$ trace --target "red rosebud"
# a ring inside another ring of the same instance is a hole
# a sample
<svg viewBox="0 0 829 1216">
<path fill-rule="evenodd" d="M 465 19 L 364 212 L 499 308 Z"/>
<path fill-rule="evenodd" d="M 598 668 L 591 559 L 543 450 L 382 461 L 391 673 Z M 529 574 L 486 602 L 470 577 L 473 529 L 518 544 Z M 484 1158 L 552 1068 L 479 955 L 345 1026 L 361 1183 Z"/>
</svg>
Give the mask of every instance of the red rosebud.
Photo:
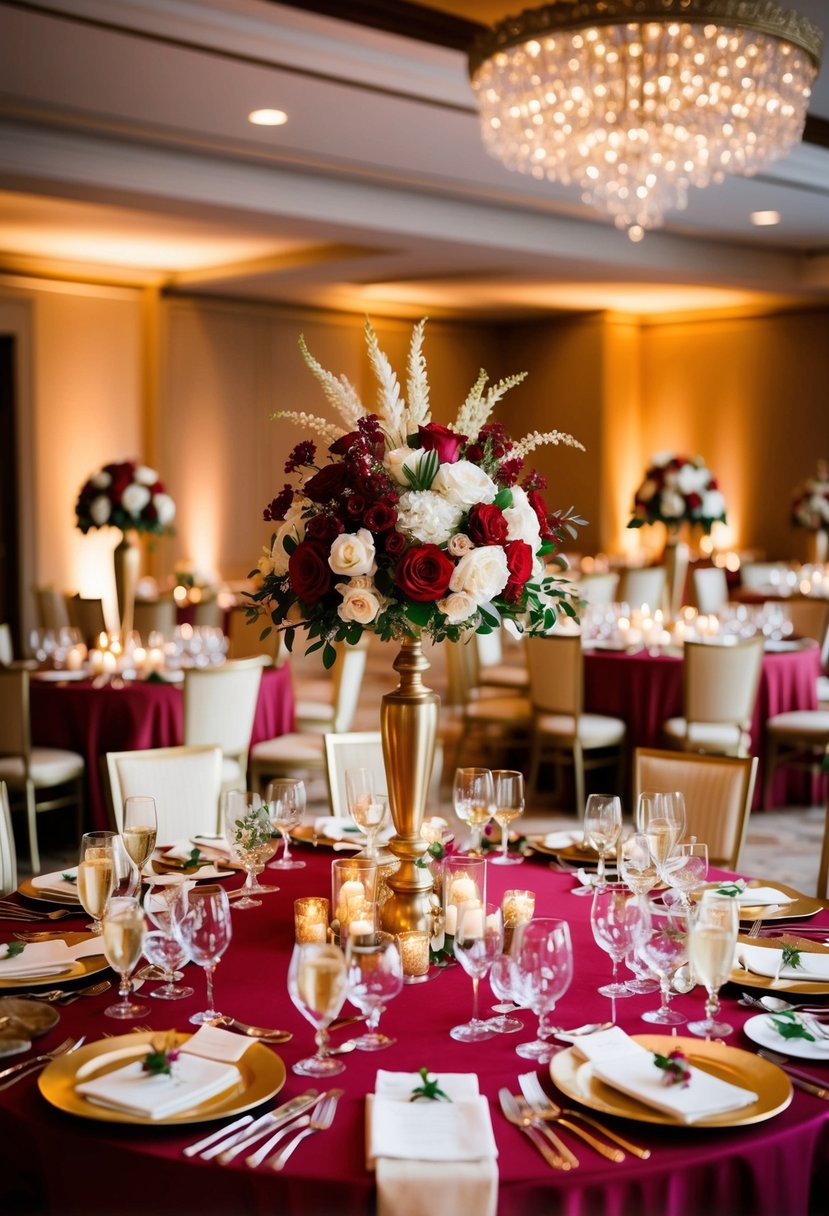
<svg viewBox="0 0 829 1216">
<path fill-rule="evenodd" d="M 531 547 L 522 540 L 515 540 L 505 546 L 505 553 L 510 576 L 501 596 L 509 602 L 515 603 L 520 599 L 525 585 L 531 576 L 533 565 L 533 555 Z"/>
<path fill-rule="evenodd" d="M 337 536 L 345 530 L 344 525 L 336 516 L 328 515 L 323 513 L 312 517 L 306 523 L 306 537 L 329 546 Z"/>
<path fill-rule="evenodd" d="M 361 435 L 359 431 L 354 431 L 341 436 L 328 447 L 329 452 L 336 455 L 345 455 L 357 440 L 361 439 Z"/>
<path fill-rule="evenodd" d="M 689 510 L 698 510 L 702 505 L 702 497 L 696 492 L 691 492 L 686 495 L 686 502 Z"/>
<path fill-rule="evenodd" d="M 333 574 L 328 564 L 328 553 L 326 548 L 317 542 L 307 540 L 300 543 L 289 557 L 288 570 L 292 588 L 298 599 L 309 606 L 313 606 L 331 589 Z"/>
<path fill-rule="evenodd" d="M 341 495 L 345 486 L 346 476 L 346 470 L 343 463 L 339 462 L 325 466 L 305 483 L 303 490 L 305 496 L 315 502 L 325 503 Z"/>
<path fill-rule="evenodd" d="M 467 531 L 470 538 L 476 545 L 484 546 L 491 545 L 503 545 L 507 540 L 508 524 L 500 508 L 494 505 L 486 505 L 480 504 L 472 507 L 469 514 L 467 526 Z"/>
<path fill-rule="evenodd" d="M 549 518 L 549 513 L 545 499 L 538 490 L 530 490 L 527 495 L 529 505 L 535 513 L 539 523 L 542 540 L 550 540 L 554 539 L 554 534 L 552 530 Z"/>
<path fill-rule="evenodd" d="M 456 463 L 459 459 L 460 448 L 467 442 L 467 436 L 455 433 L 449 428 L 436 423 L 430 423 L 418 427 L 418 433 L 421 447 L 426 451 L 436 450 L 440 463 Z"/>
<path fill-rule="evenodd" d="M 366 508 L 366 500 L 361 494 L 351 494 L 346 501 L 346 510 L 348 515 L 353 519 L 360 519 L 364 515 Z"/>
<path fill-rule="evenodd" d="M 371 505 L 366 512 L 364 518 L 365 525 L 373 534 L 379 534 L 390 532 L 395 526 L 397 519 L 397 513 L 391 505 L 381 501 Z"/>
<path fill-rule="evenodd" d="M 397 531 L 391 531 L 383 535 L 384 548 L 387 555 L 393 558 L 397 558 L 404 552 L 407 542 L 403 534 Z"/>
<path fill-rule="evenodd" d="M 395 584 L 406 597 L 417 602 L 435 602 L 446 594 L 454 569 L 454 564 L 444 551 L 434 544 L 425 544 L 412 547 L 403 554 L 395 576 Z"/>
</svg>

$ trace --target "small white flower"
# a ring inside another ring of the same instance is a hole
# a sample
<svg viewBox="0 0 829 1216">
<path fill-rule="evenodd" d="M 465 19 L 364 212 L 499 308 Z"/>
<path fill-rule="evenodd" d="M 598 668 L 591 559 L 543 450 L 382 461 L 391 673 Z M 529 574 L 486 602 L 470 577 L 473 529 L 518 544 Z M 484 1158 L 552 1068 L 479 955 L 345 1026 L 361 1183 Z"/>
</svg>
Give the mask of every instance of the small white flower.
<svg viewBox="0 0 829 1216">
<path fill-rule="evenodd" d="M 675 483 L 678 489 L 682 494 L 687 495 L 694 493 L 702 494 L 706 489 L 711 479 L 711 475 L 708 469 L 704 467 L 698 467 L 688 464 L 677 471 Z"/>
<path fill-rule="evenodd" d="M 157 513 L 159 523 L 163 526 L 168 526 L 175 517 L 176 511 L 175 505 L 171 497 L 165 493 L 158 493 L 153 496 L 153 504 Z"/>
<path fill-rule="evenodd" d="M 343 533 L 336 537 L 331 546 L 328 563 L 333 572 L 338 575 L 355 576 L 372 574 L 376 568 L 374 539 L 369 529 L 361 528 L 355 534 Z"/>
<path fill-rule="evenodd" d="M 471 538 L 464 533 L 457 533 L 449 539 L 447 546 L 447 550 L 450 555 L 454 557 L 461 557 L 470 552 L 476 547 Z"/>
<path fill-rule="evenodd" d="M 660 510 L 662 515 L 669 519 L 678 519 L 683 517 L 685 513 L 685 502 L 682 496 L 672 489 L 665 489 L 662 494 L 660 504 Z"/>
<path fill-rule="evenodd" d="M 97 526 L 102 526 L 106 524 L 110 517 L 111 511 L 111 503 L 109 498 L 105 495 L 100 495 L 91 501 L 89 509 L 90 517 Z"/>
<path fill-rule="evenodd" d="M 420 449 L 413 449 L 405 445 L 386 452 L 383 459 L 384 465 L 389 473 L 398 484 L 406 486 L 410 484 L 403 470 L 407 467 L 414 471 L 419 461 L 425 453 Z"/>
<path fill-rule="evenodd" d="M 508 525 L 507 537 L 508 541 L 521 540 L 525 541 L 535 554 L 541 545 L 541 535 L 538 517 L 529 502 L 526 492 L 518 486 L 512 488 L 513 501 L 511 506 L 504 509 L 503 513 Z"/>
<path fill-rule="evenodd" d="M 364 626 L 374 621 L 386 602 L 375 587 L 372 579 L 367 577 L 351 578 L 348 583 L 337 583 L 336 588 L 344 598 L 337 610 L 341 620 L 348 622 L 355 621 Z"/>
<path fill-rule="evenodd" d="M 505 552 L 501 546 L 483 546 L 475 549 L 460 559 L 450 580 L 449 586 L 450 592 L 464 592 L 478 605 L 488 602 L 501 592 L 509 579 L 509 572 Z"/>
<path fill-rule="evenodd" d="M 666 452 L 660 452 L 654 455 L 651 462 L 652 466 L 659 468 L 666 466 L 674 458 L 672 452 Z"/>
<path fill-rule="evenodd" d="M 91 478 L 91 483 L 95 488 L 104 489 L 110 485 L 112 480 L 111 475 L 105 471 L 101 471 Z"/>
<path fill-rule="evenodd" d="M 140 484 L 150 486 L 154 485 L 159 479 L 158 472 L 147 466 L 138 466 L 133 474 L 134 481 Z"/>
<path fill-rule="evenodd" d="M 423 543 L 445 544 L 457 531 L 463 511 L 462 507 L 448 500 L 432 490 L 426 491 L 409 491 L 402 494 L 397 504 L 398 516 L 397 529 Z"/>
<path fill-rule="evenodd" d="M 460 624 L 466 621 L 476 613 L 478 605 L 472 597 L 465 592 L 454 592 L 437 602 L 437 609 L 445 615 L 450 625 Z"/>
<path fill-rule="evenodd" d="M 724 515 L 726 510 L 726 506 L 724 498 L 720 491 L 716 490 L 709 490 L 704 493 L 701 510 L 702 516 L 707 519 L 717 519 Z"/>
<path fill-rule="evenodd" d="M 452 464 L 442 464 L 432 483 L 432 490 L 452 502 L 467 510 L 476 504 L 491 503 L 497 493 L 497 486 L 483 469 L 468 461 L 460 460 Z"/>
<path fill-rule="evenodd" d="M 150 500 L 151 496 L 147 486 L 132 482 L 125 489 L 121 497 L 121 506 L 126 512 L 134 517 L 138 517 Z"/>
</svg>

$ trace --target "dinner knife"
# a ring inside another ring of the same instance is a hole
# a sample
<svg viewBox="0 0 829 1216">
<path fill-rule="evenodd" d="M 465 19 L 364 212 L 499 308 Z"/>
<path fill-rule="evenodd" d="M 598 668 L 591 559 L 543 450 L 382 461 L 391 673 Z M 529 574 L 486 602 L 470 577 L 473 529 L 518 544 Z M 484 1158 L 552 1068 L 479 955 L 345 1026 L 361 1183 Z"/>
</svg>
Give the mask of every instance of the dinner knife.
<svg viewBox="0 0 829 1216">
<path fill-rule="evenodd" d="M 317 1101 L 319 1096 L 317 1090 L 309 1090 L 257 1119 L 247 1127 L 234 1134 L 228 1139 L 220 1141 L 201 1153 L 202 1160 L 211 1160 L 218 1157 L 223 1164 L 255 1142 L 263 1135 L 290 1121 L 312 1104 Z M 229 1154 L 226 1159 L 223 1154 Z"/>
</svg>

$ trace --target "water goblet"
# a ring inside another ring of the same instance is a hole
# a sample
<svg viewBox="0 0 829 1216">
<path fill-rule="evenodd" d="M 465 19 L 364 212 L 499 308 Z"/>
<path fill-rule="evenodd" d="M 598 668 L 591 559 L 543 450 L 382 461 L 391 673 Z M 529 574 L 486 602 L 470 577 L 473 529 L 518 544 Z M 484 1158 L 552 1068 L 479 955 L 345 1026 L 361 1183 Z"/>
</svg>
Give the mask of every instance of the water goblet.
<svg viewBox="0 0 829 1216">
<path fill-rule="evenodd" d="M 524 1029 L 523 1021 L 510 1015 L 514 1010 L 523 1007 L 516 1001 L 515 962 L 510 953 L 502 953 L 495 958 L 489 971 L 489 980 L 493 993 L 501 1003 L 491 1007 L 499 1016 L 489 1019 L 488 1025 L 499 1034 L 515 1033 Z"/>
<path fill-rule="evenodd" d="M 481 850 L 482 830 L 495 813 L 495 791 L 492 773 L 489 769 L 469 767 L 461 767 L 456 770 L 453 787 L 453 806 L 458 819 L 469 825 L 471 832 L 468 853 L 479 854 Z"/>
<path fill-rule="evenodd" d="M 145 932 L 142 947 L 144 956 L 151 965 L 160 969 L 163 973 L 163 985 L 149 993 L 152 998 L 168 1000 L 179 1000 L 193 995 L 194 988 L 184 985 L 177 985 L 175 981 L 180 974 L 178 970 L 187 960 L 187 952 L 176 937 L 158 928 Z"/>
<path fill-rule="evenodd" d="M 386 795 L 378 793 L 375 788 L 375 775 L 372 770 L 365 768 L 350 768 L 345 771 L 346 799 L 350 815 L 357 827 L 361 829 L 366 838 L 365 856 L 376 860 L 378 853 L 376 839 L 388 816 L 388 799 Z"/>
<path fill-rule="evenodd" d="M 524 780 L 521 772 L 509 770 L 492 770 L 495 794 L 495 811 L 493 817 L 501 830 L 501 852 L 491 858 L 492 864 L 505 865 L 513 865 L 522 864 L 524 860 L 522 854 L 509 854 L 509 825 L 522 814 L 524 809 Z"/>
<path fill-rule="evenodd" d="M 707 844 L 695 841 L 678 844 L 666 863 L 665 868 L 666 878 L 672 888 L 678 891 L 683 908 L 687 911 L 691 908 L 690 893 L 701 886 L 707 877 L 708 871 L 708 851 Z"/>
<path fill-rule="evenodd" d="M 643 1020 L 660 1025 L 677 1025 L 687 1022 L 687 1017 L 670 1007 L 671 994 L 671 980 L 674 974 L 687 960 L 687 919 L 678 909 L 671 909 L 663 912 L 650 909 L 650 928 L 644 932 L 638 947 L 640 956 L 649 969 L 659 978 L 661 1001 L 659 1009 L 646 1011 L 642 1016 Z"/>
<path fill-rule="evenodd" d="M 131 974 L 141 954 L 144 934 L 144 918 L 140 902 L 132 897 L 111 896 L 103 912 L 102 926 L 104 953 L 108 963 L 120 975 L 119 1002 L 106 1008 L 104 1012 L 107 1017 L 125 1019 L 140 1017 L 148 1011 L 149 1007 L 129 1000 L 132 990 Z"/>
<path fill-rule="evenodd" d="M 626 883 L 606 883 L 594 892 L 591 910 L 591 927 L 596 943 L 609 954 L 612 961 L 612 973 L 611 982 L 598 988 L 599 994 L 613 998 L 633 996 L 632 992 L 626 983 L 618 980 L 618 965 L 629 951 L 633 949 L 649 924 L 647 909 L 643 909 L 636 897 L 631 894 Z"/>
<path fill-rule="evenodd" d="M 599 858 L 596 879 L 597 886 L 601 886 L 605 881 L 605 858 L 615 850 L 622 828 L 622 811 L 620 798 L 614 795 L 592 794 L 587 797 L 584 818 L 584 838 L 586 843 L 596 850 Z"/>
<path fill-rule="evenodd" d="M 367 1031 L 355 1040 L 357 1050 L 371 1051 L 382 1050 L 397 1041 L 379 1031 L 379 1021 L 388 1001 L 401 992 L 403 985 L 403 968 L 400 954 L 393 935 L 377 931 L 368 938 L 351 935 L 348 939 L 345 952 L 347 973 L 347 999 L 366 1015 Z"/>
<path fill-rule="evenodd" d="M 469 1022 L 452 1028 L 449 1033 L 453 1039 L 463 1042 L 475 1042 L 492 1037 L 496 1032 L 489 1021 L 480 1019 L 478 1012 L 478 996 L 480 979 L 484 977 L 503 947 L 503 922 L 500 907 L 475 901 L 468 901 L 458 907 L 457 925 L 453 946 L 455 956 L 472 980 L 473 992 L 472 1016 Z"/>
<path fill-rule="evenodd" d="M 223 821 L 224 835 L 234 860 L 241 864 L 246 874 L 242 898 L 236 901 L 236 909 L 246 909 L 261 906 L 261 900 L 253 897 L 258 894 L 271 892 L 274 888 L 260 886 L 256 878 L 274 851 L 273 831 L 267 808 L 258 793 L 245 791 L 231 791 L 224 794 Z"/>
<path fill-rule="evenodd" d="M 112 843 L 116 835 L 112 831 L 86 832 L 82 837 L 77 874 L 77 889 L 79 901 L 86 912 L 93 918 L 86 930 L 98 935 L 102 933 L 102 916 L 107 902 L 115 887 L 115 872 Z"/>
<path fill-rule="evenodd" d="M 129 856 L 140 871 L 148 861 L 155 847 L 157 835 L 157 816 L 155 799 L 149 796 L 129 796 L 124 800 L 122 826 L 120 835 L 124 846 Z"/>
<path fill-rule="evenodd" d="M 306 805 L 306 788 L 303 780 L 286 778 L 273 781 L 269 785 L 267 791 L 267 800 L 273 827 L 279 830 L 283 838 L 284 846 L 282 856 L 269 864 L 269 869 L 285 870 L 305 868 L 305 862 L 290 855 L 290 831 L 298 826 L 304 817 Z"/>
<path fill-rule="evenodd" d="M 328 943 L 305 943 L 295 945 L 288 970 L 288 990 L 294 1005 L 315 1028 L 316 1054 L 299 1061 L 292 1066 L 294 1073 L 317 1077 L 327 1077 L 344 1071 L 344 1063 L 328 1055 L 328 1026 L 339 1013 L 346 997 L 347 976 L 345 955 L 339 947 Z"/>
<path fill-rule="evenodd" d="M 554 1053 L 554 1049 L 545 1038 L 548 1017 L 560 999 L 569 988 L 573 977 L 573 951 L 568 922 L 555 918 L 537 918 L 518 929 L 514 949 L 516 965 L 514 975 L 518 998 L 525 1002 L 539 1019 L 537 1036 L 534 1041 L 519 1044 L 516 1050 L 520 1057 L 547 1064 Z"/>
<path fill-rule="evenodd" d="M 217 885 L 202 885 L 189 890 L 180 904 L 175 906 L 173 916 L 174 931 L 192 960 L 205 970 L 207 989 L 207 1009 L 191 1015 L 189 1021 L 196 1025 L 216 1020 L 222 1016 L 214 1007 L 213 980 L 216 968 L 230 942 L 232 935 L 230 905 L 226 891 Z"/>
<path fill-rule="evenodd" d="M 728 979 L 732 966 L 739 927 L 739 909 L 734 899 L 706 894 L 699 903 L 690 924 L 688 938 L 690 967 L 695 980 L 703 984 L 707 993 L 704 1019 L 688 1022 L 687 1031 L 707 1039 L 720 1038 L 732 1033 L 733 1027 L 727 1023 L 717 1020 L 719 1013 L 719 989 Z"/>
</svg>

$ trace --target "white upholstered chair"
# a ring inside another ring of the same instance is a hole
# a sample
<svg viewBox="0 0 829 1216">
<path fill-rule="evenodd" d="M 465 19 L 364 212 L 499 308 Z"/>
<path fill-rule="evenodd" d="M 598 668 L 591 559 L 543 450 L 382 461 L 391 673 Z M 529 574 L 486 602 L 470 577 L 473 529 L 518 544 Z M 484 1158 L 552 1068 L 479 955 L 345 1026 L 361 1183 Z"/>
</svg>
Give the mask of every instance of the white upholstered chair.
<svg viewBox="0 0 829 1216">
<path fill-rule="evenodd" d="M 695 599 L 698 611 L 703 614 L 718 614 L 728 602 L 728 586 L 725 571 L 718 567 L 714 566 L 695 569 L 692 575 Z"/>
<path fill-rule="evenodd" d="M 731 645 L 696 642 L 686 642 L 684 649 L 683 678 L 683 715 L 664 722 L 663 730 L 668 746 L 681 750 L 743 756 L 748 754 L 751 741 L 749 733 L 763 659 L 763 637 L 757 637 Z"/>
<path fill-rule="evenodd" d="M 520 662 L 505 662 L 500 628 L 488 634 L 476 633 L 472 639 L 477 649 L 477 658 L 479 687 L 491 687 L 504 692 L 509 691 L 526 695 L 529 685 L 529 679 L 526 666 L 525 651 L 522 646 L 520 650 Z"/>
<path fill-rule="evenodd" d="M 790 567 L 786 562 L 745 562 L 740 569 L 740 576 L 741 586 L 748 590 L 766 590 L 785 586 Z"/>
<path fill-rule="evenodd" d="M 386 792 L 386 778 L 381 733 L 377 732 L 363 732 L 327 733 L 324 738 L 325 757 L 331 814 L 338 817 L 348 817 L 345 776 L 347 768 L 366 768 L 377 776 L 377 791 Z M 443 756 L 441 742 L 437 741 L 430 785 L 430 798 L 437 802 L 442 771 Z"/>
<path fill-rule="evenodd" d="M 829 898 L 829 781 L 826 783 L 826 811 L 824 827 L 824 833 L 821 853 L 816 894 L 818 898 L 825 901 Z M 824 759 L 829 765 L 829 747 L 827 749 Z"/>
<path fill-rule="evenodd" d="M 310 680 L 294 678 L 295 701 L 294 714 L 297 733 L 313 732 L 322 734 L 331 731 L 339 733 L 349 730 L 356 711 L 366 667 L 369 647 L 369 634 L 364 634 L 355 645 L 336 644 L 337 659 L 326 676 Z"/>
<path fill-rule="evenodd" d="M 217 667 L 186 669 L 184 681 L 184 745 L 189 746 L 219 745 L 223 751 L 222 772 L 222 786 L 224 790 L 247 789 L 247 770 L 251 736 L 265 659 L 256 657 L 229 661 Z"/>
<path fill-rule="evenodd" d="M 747 830 L 758 765 L 757 757 L 738 757 L 638 748 L 633 755 L 632 795 L 634 809 L 641 791 L 668 792 L 679 790 L 684 794 L 687 820 L 685 834 L 707 844 L 711 864 L 733 870 L 737 869 L 741 850 Z"/>
<path fill-rule="evenodd" d="M 647 604 L 651 610 L 662 607 L 666 589 L 666 570 L 664 566 L 626 568 L 622 570 L 617 593 L 619 602 L 627 604 L 632 608 L 639 608 Z"/>
<path fill-rule="evenodd" d="M 156 631 L 161 633 L 167 637 L 171 637 L 175 629 L 176 623 L 176 605 L 173 597 L 167 597 L 155 600 L 136 600 L 134 605 L 133 626 L 145 643 L 151 632 Z"/>
<path fill-rule="evenodd" d="M 219 803 L 222 785 L 222 752 L 218 746 L 186 747 L 187 746 L 107 753 L 106 762 L 110 796 L 115 826 L 120 832 L 123 822 L 123 803 L 128 796 L 149 796 L 155 798 L 158 820 L 158 843 L 163 844 L 197 834 L 213 834 L 219 829 Z"/>
<path fill-rule="evenodd" d="M 106 632 L 107 628 L 103 605 L 103 601 L 99 598 L 86 598 L 76 595 L 69 601 L 72 624 L 80 630 L 86 645 L 92 645 L 102 632 Z"/>
<path fill-rule="evenodd" d="M 619 573 L 615 571 L 603 573 L 593 573 L 583 574 L 575 585 L 579 599 L 589 606 L 605 606 L 614 602 L 619 581 Z"/>
<path fill-rule="evenodd" d="M 829 743 L 829 709 L 787 711 L 769 718 L 766 723 L 766 744 L 764 762 L 763 805 L 766 809 L 770 806 L 773 781 L 778 768 L 782 766 L 790 766 L 807 770 L 815 779 L 821 771 Z M 829 783 L 829 776 L 823 779 Z"/>
<path fill-rule="evenodd" d="M 17 875 L 16 852 L 8 798 L 8 792 L 5 782 L 0 781 L 0 896 L 8 895 L 17 889 Z"/>
<path fill-rule="evenodd" d="M 0 668 L 0 780 L 5 782 L 10 792 L 22 794 L 26 809 L 30 858 L 33 873 L 37 874 L 40 868 L 36 817 L 39 812 L 66 807 L 75 809 L 77 838 L 81 836 L 83 782 L 85 767 L 83 757 L 73 751 L 32 745 L 30 726 L 29 671 L 21 667 Z"/>
</svg>

